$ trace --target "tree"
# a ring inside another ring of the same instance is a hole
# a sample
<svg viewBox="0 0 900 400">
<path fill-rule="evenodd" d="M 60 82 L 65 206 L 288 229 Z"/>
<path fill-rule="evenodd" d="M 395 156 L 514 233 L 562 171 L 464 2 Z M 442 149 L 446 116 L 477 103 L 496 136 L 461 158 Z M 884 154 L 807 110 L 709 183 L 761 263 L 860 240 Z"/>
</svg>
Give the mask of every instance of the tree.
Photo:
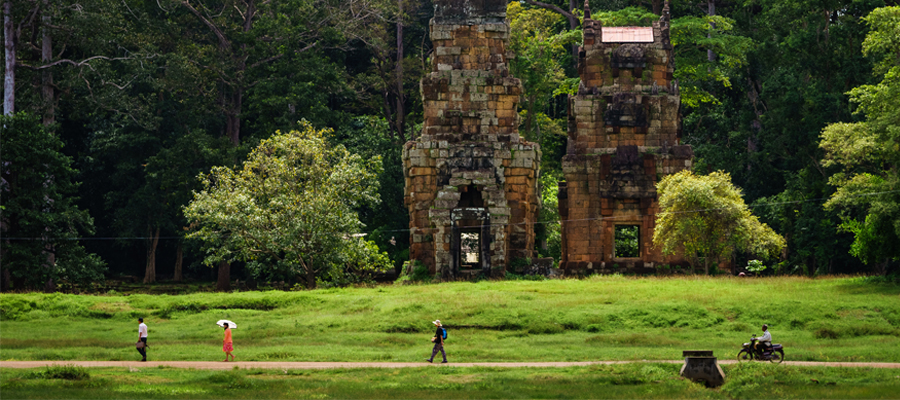
<svg viewBox="0 0 900 400">
<path fill-rule="evenodd" d="M 684 171 L 664 177 L 657 186 L 659 197 L 660 211 L 657 217 L 653 241 L 666 254 L 682 253 L 695 269 L 702 262 L 705 273 L 709 274 L 709 266 L 711 261 L 716 265 L 729 259 L 735 251 L 743 251 L 764 258 L 777 257 L 786 245 L 784 239 L 765 224 L 761 223 L 750 211 L 744 202 L 739 188 L 735 187 L 727 173 L 715 172 L 705 176 L 695 175 L 690 171 Z"/>
<path fill-rule="evenodd" d="M 567 52 L 565 45 L 576 42 L 581 39 L 581 30 L 558 33 L 554 32 L 554 24 L 560 18 L 556 13 L 542 9 L 525 9 L 517 2 L 510 2 L 507 8 L 507 15 L 510 22 L 510 48 L 516 56 L 509 62 L 512 75 L 522 80 L 524 91 L 519 105 L 523 108 L 524 120 L 522 132 L 527 139 L 540 142 L 541 138 L 541 127 L 538 120 L 554 97 L 560 94 L 561 87 L 577 88 L 577 79 L 567 80 L 562 65 L 558 60 Z"/>
<path fill-rule="evenodd" d="M 169 18 L 179 21 L 169 25 L 182 36 L 178 50 L 179 62 L 188 73 L 195 76 L 196 93 L 206 94 L 199 101 L 204 108 L 211 108 L 220 117 L 224 135 L 238 148 L 247 135 L 246 122 L 264 125 L 272 120 L 289 116 L 287 123 L 278 127 L 292 126 L 300 116 L 293 115 L 297 109 L 322 108 L 322 89 L 297 76 L 308 75 L 310 69 L 322 71 L 322 75 L 334 75 L 337 68 L 329 67 L 330 61 L 321 53 L 345 47 L 350 40 L 364 35 L 367 25 L 380 18 L 382 9 L 389 0 L 296 0 L 275 2 L 252 0 L 241 1 L 227 0 L 167 0 Z M 230 264 L 220 263 L 217 289 L 225 290 L 229 287 Z M 296 94 L 304 91 L 313 94 L 305 98 Z M 257 114 L 261 120 L 254 121 L 247 115 Z M 320 100 L 303 104 L 306 99 Z M 271 130 L 257 131 L 268 135 Z"/>
<path fill-rule="evenodd" d="M 682 104 L 691 107 L 696 107 L 703 103 L 719 103 L 715 93 L 718 89 L 730 87 L 732 78 L 738 70 L 747 63 L 747 54 L 752 48 L 752 39 L 733 34 L 734 23 L 732 19 L 721 16 L 710 15 L 705 17 L 687 16 L 672 20 L 671 38 L 675 51 L 676 64 L 675 75 L 681 89 Z"/>
<path fill-rule="evenodd" d="M 379 175 L 378 196 L 381 202 L 364 206 L 358 209 L 360 220 L 368 227 L 366 239 L 375 243 L 387 252 L 397 267 L 409 259 L 409 234 L 403 234 L 409 227 L 409 213 L 404 203 L 405 189 L 405 182 L 402 159 L 402 147 L 395 142 L 389 133 L 392 129 L 390 120 L 372 116 L 356 117 L 348 126 L 337 130 L 328 138 L 332 145 L 343 145 L 352 153 L 367 159 L 378 156 L 382 158 L 384 169 Z"/>
<path fill-rule="evenodd" d="M 46 287 L 51 290 L 56 282 L 86 283 L 102 279 L 105 265 L 96 255 L 87 253 L 77 239 L 83 235 L 93 233 L 93 222 L 88 213 L 76 207 L 78 183 L 74 180 L 76 172 L 71 166 L 72 160 L 60 152 L 63 143 L 44 127 L 37 116 L 21 113 L 0 117 L 0 139 L 3 152 L 0 161 L 0 195 L 4 199 L 0 211 L 0 229 L 3 239 L 0 261 L 3 289 L 7 289 L 11 280 L 16 290 Z"/>
<path fill-rule="evenodd" d="M 431 45 L 428 24 L 433 14 L 433 6 L 430 1 L 413 2 L 397 0 L 396 6 L 385 10 L 382 18 L 368 25 L 365 35 L 360 36 L 356 48 L 351 48 L 345 63 L 350 80 L 357 89 L 357 98 L 363 110 L 355 112 L 382 116 L 389 124 L 390 129 L 386 132 L 398 146 L 416 137 L 418 133 L 413 131 L 417 119 L 421 119 L 423 110 L 419 91 L 419 81 L 428 69 L 427 54 Z"/>
<path fill-rule="evenodd" d="M 302 131 L 278 132 L 255 148 L 241 168 L 216 167 L 207 175 L 201 175 L 202 190 L 194 193 L 194 198 L 184 211 L 193 228 L 188 237 L 205 242 L 207 255 L 204 261 L 208 266 L 219 262 L 244 261 L 255 274 L 284 274 L 290 276 L 305 274 L 308 289 L 315 287 L 316 277 L 329 270 L 352 250 L 353 236 L 363 227 L 355 210 L 360 205 L 378 203 L 378 174 L 382 171 L 381 158 L 377 156 L 366 160 L 349 152 L 342 146 L 329 147 L 326 138 L 330 130 L 317 130 L 307 123 L 302 123 Z"/>
<path fill-rule="evenodd" d="M 864 262 L 875 267 L 876 272 L 886 273 L 890 260 L 900 260 L 900 224 L 900 115 L 900 7 L 884 7 L 872 11 L 865 19 L 871 29 L 863 43 L 862 53 L 879 59 L 874 72 L 883 79 L 876 84 L 859 86 L 850 91 L 851 101 L 859 105 L 858 112 L 865 115 L 865 121 L 853 123 L 837 123 L 829 125 L 822 131 L 820 146 L 826 151 L 822 165 L 828 167 L 839 167 L 840 171 L 830 177 L 829 183 L 838 188 L 824 206 L 839 211 L 842 220 L 841 229 L 854 233 L 854 241 L 849 252 Z"/>
<path fill-rule="evenodd" d="M 693 170 L 705 173 L 720 170 L 728 172 L 758 216 L 787 240 L 786 263 L 811 272 L 855 273 L 864 269 L 864 265 L 848 253 L 853 236 L 835 229 L 842 222 L 834 209 L 823 209 L 820 199 L 827 198 L 835 191 L 827 182 L 833 170 L 822 166 L 823 149 L 819 145 L 822 129 L 830 123 L 856 121 L 862 117 L 853 115 L 847 92 L 854 87 L 872 82 L 872 60 L 862 55 L 861 45 L 869 29 L 862 18 L 885 2 L 879 0 L 867 1 L 841 0 L 818 2 L 791 0 L 755 0 L 744 3 L 717 1 L 716 14 L 734 20 L 730 34 L 753 39 L 744 64 L 738 69 L 724 69 L 731 86 L 702 81 L 700 88 L 715 96 L 717 103 L 702 103 L 697 107 L 685 107 L 683 143 L 692 145 L 696 156 Z M 691 50 L 690 59 L 708 64 L 705 49 Z M 691 16 L 706 19 L 706 0 L 701 11 L 695 0 Z M 682 55 L 676 55 L 676 72 L 684 64 Z M 701 23 L 696 25 L 698 35 L 709 28 Z M 689 82 L 681 79 L 683 96 Z M 724 61 L 717 56 L 717 66 Z"/>
</svg>

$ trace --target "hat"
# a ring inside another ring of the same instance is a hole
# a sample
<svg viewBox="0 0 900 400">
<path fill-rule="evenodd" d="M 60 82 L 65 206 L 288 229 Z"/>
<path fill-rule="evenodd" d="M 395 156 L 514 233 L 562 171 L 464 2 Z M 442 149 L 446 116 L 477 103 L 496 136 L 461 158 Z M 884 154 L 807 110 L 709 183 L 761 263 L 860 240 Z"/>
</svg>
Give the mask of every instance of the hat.
<svg viewBox="0 0 900 400">
<path fill-rule="evenodd" d="M 441 322 L 439 321 L 441 320 L 437 320 L 433 321 L 433 324 L 438 326 L 442 326 Z"/>
</svg>

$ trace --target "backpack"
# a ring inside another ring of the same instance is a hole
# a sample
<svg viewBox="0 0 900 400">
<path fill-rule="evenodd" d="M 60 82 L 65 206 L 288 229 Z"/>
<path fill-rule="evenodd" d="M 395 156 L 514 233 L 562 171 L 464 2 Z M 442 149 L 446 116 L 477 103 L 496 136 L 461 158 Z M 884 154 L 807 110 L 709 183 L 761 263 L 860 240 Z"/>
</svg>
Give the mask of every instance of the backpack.
<svg viewBox="0 0 900 400">
<path fill-rule="evenodd" d="M 442 335 L 444 340 L 448 339 L 447 338 L 447 329 L 442 327 Z"/>
</svg>

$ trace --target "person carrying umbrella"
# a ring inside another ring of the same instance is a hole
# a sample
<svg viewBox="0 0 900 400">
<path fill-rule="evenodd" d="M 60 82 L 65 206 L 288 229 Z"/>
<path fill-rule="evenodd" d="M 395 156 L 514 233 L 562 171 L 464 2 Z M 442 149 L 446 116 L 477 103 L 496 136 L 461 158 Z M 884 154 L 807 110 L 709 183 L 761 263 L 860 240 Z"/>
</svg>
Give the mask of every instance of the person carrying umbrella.
<svg viewBox="0 0 900 400">
<path fill-rule="evenodd" d="M 232 321 L 222 320 L 217 323 L 224 328 L 223 351 L 226 353 L 224 362 L 228 362 L 229 355 L 231 357 L 231 361 L 234 362 L 233 348 L 233 344 L 231 327 L 237 327 Z"/>
</svg>

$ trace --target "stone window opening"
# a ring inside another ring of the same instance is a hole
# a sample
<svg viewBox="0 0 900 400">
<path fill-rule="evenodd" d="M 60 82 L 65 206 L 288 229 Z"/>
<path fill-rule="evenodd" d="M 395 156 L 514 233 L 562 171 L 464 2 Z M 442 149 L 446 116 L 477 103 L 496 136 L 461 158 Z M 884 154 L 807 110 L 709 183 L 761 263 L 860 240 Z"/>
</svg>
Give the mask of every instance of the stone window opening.
<svg viewBox="0 0 900 400">
<path fill-rule="evenodd" d="M 467 228 L 460 231 L 460 269 L 481 269 L 481 252 L 482 246 L 480 228 Z"/>
<path fill-rule="evenodd" d="M 614 258 L 640 258 L 640 226 L 636 225 L 616 225 L 614 235 Z"/>
</svg>

